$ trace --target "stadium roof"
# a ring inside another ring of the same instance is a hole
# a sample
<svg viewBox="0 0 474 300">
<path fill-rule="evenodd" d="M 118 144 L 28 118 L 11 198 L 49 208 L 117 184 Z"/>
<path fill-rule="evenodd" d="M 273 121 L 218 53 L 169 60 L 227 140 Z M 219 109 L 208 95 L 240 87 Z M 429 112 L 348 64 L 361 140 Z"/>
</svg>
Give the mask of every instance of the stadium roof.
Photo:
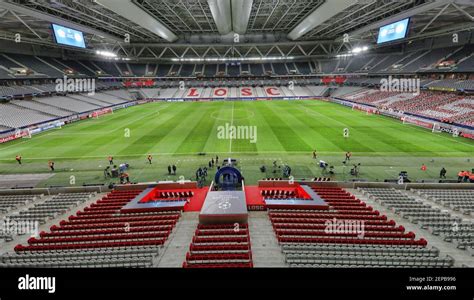
<svg viewBox="0 0 474 300">
<path fill-rule="evenodd" d="M 474 4 L 471 0 L 303 0 L 75 0 L 0 0 L 0 39 L 14 41 L 15 33 L 21 33 L 22 41 L 30 44 L 57 48 L 51 35 L 50 22 L 74 28 L 85 32 L 89 52 L 100 50 L 114 51 L 123 57 L 138 58 L 143 57 L 156 58 L 182 58 L 272 56 L 283 56 L 308 57 L 318 55 L 334 55 L 362 44 L 374 44 L 379 26 L 408 17 L 413 18 L 409 39 L 414 40 L 450 33 L 473 30 L 474 26 Z M 350 43 L 342 43 L 343 34 L 349 34 Z M 234 33 L 240 33 L 239 40 L 235 41 Z M 130 43 L 124 40 L 129 35 Z"/>
</svg>

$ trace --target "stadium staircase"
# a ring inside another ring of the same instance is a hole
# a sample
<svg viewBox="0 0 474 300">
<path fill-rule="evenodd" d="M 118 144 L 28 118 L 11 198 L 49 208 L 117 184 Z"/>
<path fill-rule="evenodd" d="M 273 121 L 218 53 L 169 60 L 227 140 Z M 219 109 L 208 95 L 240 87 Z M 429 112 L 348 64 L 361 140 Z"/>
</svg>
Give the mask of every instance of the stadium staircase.
<svg viewBox="0 0 474 300">
<path fill-rule="evenodd" d="M 209 225 L 199 224 L 195 232 L 189 251 L 186 255 L 186 260 L 183 264 L 183 268 L 253 268 L 251 245 L 248 224 L 223 224 Z"/>
</svg>

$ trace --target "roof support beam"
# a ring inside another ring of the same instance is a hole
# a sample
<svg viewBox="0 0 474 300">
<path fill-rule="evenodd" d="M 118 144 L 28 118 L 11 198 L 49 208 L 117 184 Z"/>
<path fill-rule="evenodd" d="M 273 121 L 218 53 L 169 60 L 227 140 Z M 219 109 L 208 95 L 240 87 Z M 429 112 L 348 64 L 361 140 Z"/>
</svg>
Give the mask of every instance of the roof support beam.
<svg viewBox="0 0 474 300">
<path fill-rule="evenodd" d="M 63 19 L 57 17 L 52 15 L 40 12 L 23 6 L 12 3 L 7 2 L 4 0 L 0 0 L 0 7 L 8 10 L 14 12 L 25 15 L 44 21 L 76 29 L 83 32 L 100 36 L 109 39 L 116 41 L 123 41 L 123 38 L 112 35 L 89 27 L 73 22 Z"/>
<path fill-rule="evenodd" d="M 472 16 L 467 12 L 463 9 L 458 6 L 457 4 L 453 3 L 452 6 L 456 8 L 456 9 L 462 13 L 469 19 L 474 22 L 474 16 Z"/>
<path fill-rule="evenodd" d="M 445 5 L 450 4 L 454 2 L 454 0 L 436 0 L 434 2 L 418 6 L 414 8 L 401 13 L 378 22 L 373 23 L 369 25 L 348 33 L 351 36 L 356 36 L 371 30 L 377 29 L 388 24 L 407 18 L 420 14 Z"/>
<path fill-rule="evenodd" d="M 208 0 L 208 4 L 218 30 L 221 35 L 226 35 L 232 31 L 232 15 L 231 0 Z"/>
<path fill-rule="evenodd" d="M 233 32 L 240 34 L 245 34 L 247 30 L 253 3 L 253 0 L 232 0 L 232 16 Z"/>
<path fill-rule="evenodd" d="M 120 1 L 114 0 L 94 0 L 99 4 L 114 12 L 123 17 L 137 24 L 153 33 L 170 42 L 176 41 L 179 38 L 165 26 L 140 8 L 129 0 Z"/>
<path fill-rule="evenodd" d="M 314 11 L 307 17 L 302 21 L 287 35 L 290 40 L 296 40 L 298 39 L 316 27 L 322 24 L 336 15 L 348 8 L 352 6 L 358 2 L 358 0 L 341 0 L 337 1 L 327 1 L 319 7 Z"/>
<path fill-rule="evenodd" d="M 10 12 L 26 27 L 35 35 L 41 40 L 44 39 L 32 28 L 22 19 L 13 11 Z"/>
</svg>

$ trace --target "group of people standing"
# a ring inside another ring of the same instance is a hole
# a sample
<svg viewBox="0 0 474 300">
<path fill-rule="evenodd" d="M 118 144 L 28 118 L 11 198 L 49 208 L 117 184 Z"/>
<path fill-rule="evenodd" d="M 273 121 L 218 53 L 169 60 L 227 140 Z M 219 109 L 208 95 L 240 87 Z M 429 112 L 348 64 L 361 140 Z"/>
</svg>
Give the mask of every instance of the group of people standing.
<svg viewBox="0 0 474 300">
<path fill-rule="evenodd" d="M 458 182 L 467 182 L 474 183 L 474 172 L 464 171 L 465 170 L 458 172 Z"/>
<path fill-rule="evenodd" d="M 54 168 L 55 164 L 54 161 L 50 160 L 48 162 L 48 167 L 52 172 L 55 171 L 55 166 Z M 18 155 L 16 155 L 15 159 L 19 165 L 22 165 L 22 157 L 19 153 Z"/>
</svg>

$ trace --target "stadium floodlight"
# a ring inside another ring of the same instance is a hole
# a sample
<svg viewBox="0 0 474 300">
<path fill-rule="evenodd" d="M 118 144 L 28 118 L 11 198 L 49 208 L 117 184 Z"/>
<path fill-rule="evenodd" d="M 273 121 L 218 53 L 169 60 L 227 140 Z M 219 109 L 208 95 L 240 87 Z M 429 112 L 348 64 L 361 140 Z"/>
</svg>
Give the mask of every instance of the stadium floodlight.
<svg viewBox="0 0 474 300">
<path fill-rule="evenodd" d="M 338 58 L 345 58 L 354 56 L 354 54 L 352 53 L 349 53 L 345 54 L 341 54 L 335 56 Z"/>
<path fill-rule="evenodd" d="M 118 56 L 114 53 L 109 51 L 103 51 L 99 50 L 95 52 L 97 53 L 95 54 L 109 58 L 114 58 Z"/>
<path fill-rule="evenodd" d="M 356 55 L 369 50 L 369 47 L 367 46 L 364 46 L 360 47 L 356 47 L 352 49 L 349 53 L 351 54 L 355 54 Z"/>
</svg>

